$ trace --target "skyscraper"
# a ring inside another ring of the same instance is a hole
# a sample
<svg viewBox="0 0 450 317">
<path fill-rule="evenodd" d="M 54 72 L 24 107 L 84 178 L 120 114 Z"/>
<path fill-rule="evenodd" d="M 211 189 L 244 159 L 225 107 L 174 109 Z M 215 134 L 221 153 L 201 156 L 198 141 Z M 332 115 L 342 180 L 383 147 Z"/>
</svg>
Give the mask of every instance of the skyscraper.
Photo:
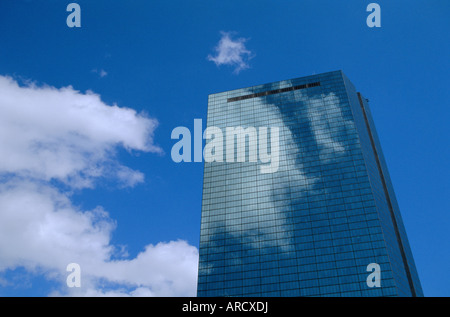
<svg viewBox="0 0 450 317">
<path fill-rule="evenodd" d="M 277 169 L 271 173 L 262 173 L 260 167 L 264 163 L 248 159 L 244 162 L 205 162 L 203 188 L 198 285 L 197 296 L 423 296 L 422 290 L 398 206 L 367 101 L 341 71 L 320 74 L 209 95 L 207 125 L 225 131 L 227 127 L 277 127 L 279 131 L 279 157 Z M 245 144 L 246 155 L 250 149 L 251 138 Z M 268 146 L 274 151 L 274 143 Z M 379 279 L 373 273 L 379 272 Z"/>
</svg>

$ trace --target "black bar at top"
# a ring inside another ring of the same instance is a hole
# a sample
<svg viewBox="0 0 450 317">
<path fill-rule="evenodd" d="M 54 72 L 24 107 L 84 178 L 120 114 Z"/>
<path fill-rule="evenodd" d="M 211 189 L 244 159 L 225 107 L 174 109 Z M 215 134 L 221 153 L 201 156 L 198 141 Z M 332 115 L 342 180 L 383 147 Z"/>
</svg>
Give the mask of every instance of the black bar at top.
<svg viewBox="0 0 450 317">
<path fill-rule="evenodd" d="M 291 91 L 313 87 L 320 86 L 320 82 L 313 82 L 315 83 L 304 84 L 285 88 L 267 91 L 256 93 L 251 94 L 237 97 L 228 98 L 226 102 L 231 102 L 243 100 L 258 97 L 270 95 L 280 93 Z"/>
</svg>

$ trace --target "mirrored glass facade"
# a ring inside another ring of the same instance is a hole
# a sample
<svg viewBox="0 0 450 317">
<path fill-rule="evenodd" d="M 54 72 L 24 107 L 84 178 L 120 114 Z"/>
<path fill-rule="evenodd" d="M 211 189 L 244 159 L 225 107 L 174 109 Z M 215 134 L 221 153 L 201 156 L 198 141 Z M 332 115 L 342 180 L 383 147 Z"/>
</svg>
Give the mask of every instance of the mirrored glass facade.
<svg viewBox="0 0 450 317">
<path fill-rule="evenodd" d="M 272 173 L 261 173 L 262 162 L 205 162 L 203 188 L 198 285 L 198 296 L 423 296 L 421 287 L 398 206 L 366 99 L 356 91 L 352 84 L 341 71 L 326 73 L 209 95 L 207 127 L 217 127 L 225 131 L 227 127 L 279 127 L 279 169 Z M 368 287 L 366 280 L 370 273 L 366 267 L 372 262 L 380 265 L 381 287 Z M 246 143 L 247 155 L 250 146 Z"/>
</svg>

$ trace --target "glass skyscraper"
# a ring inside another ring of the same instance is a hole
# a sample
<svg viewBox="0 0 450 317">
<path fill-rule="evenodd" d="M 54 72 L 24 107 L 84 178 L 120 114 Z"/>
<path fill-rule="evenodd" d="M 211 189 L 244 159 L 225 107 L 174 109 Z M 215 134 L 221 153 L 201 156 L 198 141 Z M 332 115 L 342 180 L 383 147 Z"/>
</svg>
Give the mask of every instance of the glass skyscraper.
<svg viewBox="0 0 450 317">
<path fill-rule="evenodd" d="M 207 126 L 220 128 L 223 132 L 228 127 L 279 127 L 279 164 L 276 172 L 262 173 L 260 167 L 263 163 L 259 161 L 232 162 L 218 161 L 205 163 L 203 188 L 198 285 L 197 296 L 423 296 L 422 290 L 398 206 L 367 101 L 341 71 L 325 73 L 209 95 Z M 372 262 L 380 266 L 380 286 L 369 287 L 367 280 L 372 271 L 367 268 Z M 247 155 L 251 140 L 246 140 Z"/>
</svg>

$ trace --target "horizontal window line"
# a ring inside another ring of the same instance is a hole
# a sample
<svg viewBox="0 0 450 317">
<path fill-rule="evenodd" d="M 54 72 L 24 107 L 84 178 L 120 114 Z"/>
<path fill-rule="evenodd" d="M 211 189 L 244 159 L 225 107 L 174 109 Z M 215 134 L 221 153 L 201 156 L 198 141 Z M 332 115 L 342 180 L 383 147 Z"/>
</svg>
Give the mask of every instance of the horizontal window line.
<svg viewBox="0 0 450 317">
<path fill-rule="evenodd" d="M 262 92 L 236 97 L 229 98 L 228 97 L 227 102 L 231 102 L 243 100 L 258 97 L 270 95 L 280 93 L 297 90 L 320 86 L 320 82 L 315 82 L 313 83 L 305 84 L 279 89 Z"/>
</svg>

